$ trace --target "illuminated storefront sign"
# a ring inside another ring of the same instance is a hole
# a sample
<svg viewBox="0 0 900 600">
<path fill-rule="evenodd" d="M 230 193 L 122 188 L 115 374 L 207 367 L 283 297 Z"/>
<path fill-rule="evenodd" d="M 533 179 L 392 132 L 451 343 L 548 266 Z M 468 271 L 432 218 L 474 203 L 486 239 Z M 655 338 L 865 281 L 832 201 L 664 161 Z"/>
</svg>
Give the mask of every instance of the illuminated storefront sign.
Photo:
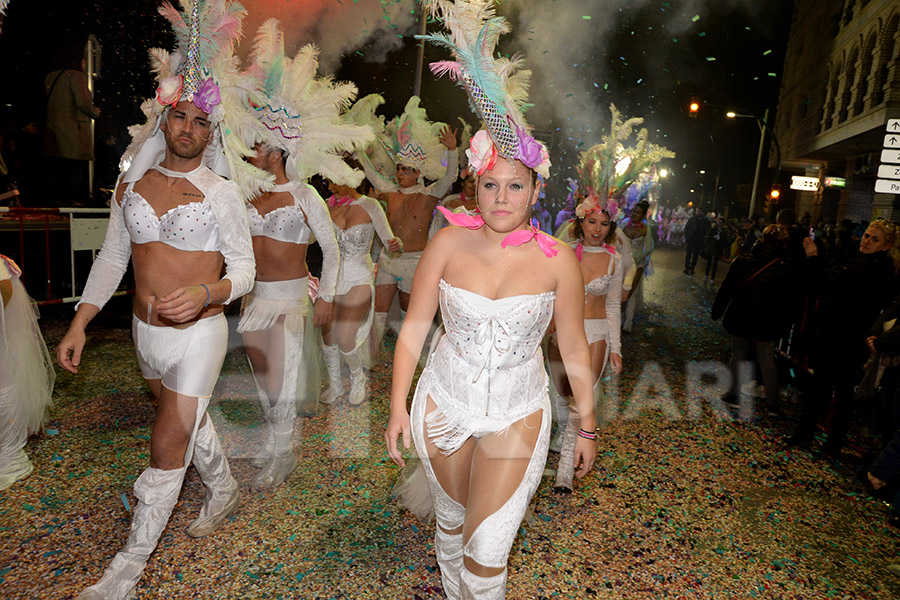
<svg viewBox="0 0 900 600">
<path fill-rule="evenodd" d="M 817 191 L 819 187 L 819 179 L 814 177 L 792 176 L 791 189 L 805 191 Z"/>
</svg>

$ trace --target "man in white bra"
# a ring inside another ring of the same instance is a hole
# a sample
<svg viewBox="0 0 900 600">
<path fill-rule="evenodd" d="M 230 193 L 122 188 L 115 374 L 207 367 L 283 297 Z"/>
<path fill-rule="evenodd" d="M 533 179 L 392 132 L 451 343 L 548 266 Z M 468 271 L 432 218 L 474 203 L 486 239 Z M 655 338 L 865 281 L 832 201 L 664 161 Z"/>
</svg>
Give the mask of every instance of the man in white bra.
<svg viewBox="0 0 900 600">
<path fill-rule="evenodd" d="M 376 343 L 382 338 L 391 304 L 399 287 L 400 308 L 405 311 L 408 306 L 414 272 L 427 242 L 433 214 L 438 203 L 449 191 L 458 174 L 458 160 L 456 132 L 445 125 L 441 128 L 438 143 L 426 133 L 437 125 L 427 122 L 424 109 L 419 107 L 419 98 L 414 96 L 408 102 L 403 114 L 396 121 L 393 159 L 397 166 L 395 182 L 387 179 L 378 172 L 363 152 L 357 154 L 370 182 L 387 202 L 386 214 L 393 232 L 403 243 L 403 252 L 397 257 L 384 252 L 379 256 L 375 283 L 375 311 L 373 327 Z M 427 188 L 423 182 L 423 176 L 435 161 L 441 159 L 436 155 L 441 143 L 446 149 L 446 164 L 442 176 Z"/>
<path fill-rule="evenodd" d="M 133 263 L 135 284 L 133 332 L 140 369 L 158 403 L 150 444 L 150 464 L 134 482 L 136 502 L 127 544 L 113 559 L 100 581 L 80 594 L 79 599 L 119 599 L 131 596 L 177 501 L 188 464 L 194 464 L 208 490 L 199 516 L 186 530 L 191 537 L 209 536 L 240 504 L 240 493 L 210 418 L 205 413 L 227 350 L 228 331 L 223 306 L 248 292 L 254 283 L 255 267 L 246 212 L 237 187 L 206 166 L 228 167 L 221 143 L 224 113 L 218 83 L 191 65 L 168 64 L 159 75 L 162 79 L 156 101 L 161 105 L 138 132 L 125 157 L 129 168 L 120 178 L 111 207 L 110 220 L 103 248 L 95 261 L 71 326 L 58 347 L 58 363 L 73 374 L 78 372 L 85 343 L 85 328 L 116 290 L 131 257 Z M 187 18 L 197 30 L 201 21 L 198 6 Z"/>
</svg>

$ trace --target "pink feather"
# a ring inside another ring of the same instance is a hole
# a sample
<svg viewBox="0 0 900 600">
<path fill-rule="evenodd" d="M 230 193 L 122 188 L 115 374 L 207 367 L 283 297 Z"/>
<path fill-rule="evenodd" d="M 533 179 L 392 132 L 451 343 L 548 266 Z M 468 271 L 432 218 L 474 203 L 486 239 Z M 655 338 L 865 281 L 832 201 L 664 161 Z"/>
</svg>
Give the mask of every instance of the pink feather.
<svg viewBox="0 0 900 600">
<path fill-rule="evenodd" d="M 508 245 L 519 246 L 531 241 L 535 236 L 534 232 L 528 229 L 513 232 L 507 235 L 501 242 L 501 247 L 505 249 Z"/>
<path fill-rule="evenodd" d="M 484 224 L 483 218 L 479 216 L 473 216 L 463 213 L 456 213 L 442 206 L 438 206 L 437 208 L 445 217 L 450 224 L 455 226 L 464 227 L 472 230 L 481 228 Z"/>
<path fill-rule="evenodd" d="M 158 9 L 160 14 L 165 18 L 170 21 L 176 30 L 180 28 L 187 29 L 187 25 L 184 20 L 180 12 L 176 9 L 175 9 L 171 3 L 167 1 L 162 4 Z"/>
<path fill-rule="evenodd" d="M 440 77 L 446 74 L 450 76 L 454 81 L 458 81 L 461 77 L 461 67 L 459 63 L 454 61 L 438 61 L 429 64 L 429 68 L 435 76 Z"/>
</svg>

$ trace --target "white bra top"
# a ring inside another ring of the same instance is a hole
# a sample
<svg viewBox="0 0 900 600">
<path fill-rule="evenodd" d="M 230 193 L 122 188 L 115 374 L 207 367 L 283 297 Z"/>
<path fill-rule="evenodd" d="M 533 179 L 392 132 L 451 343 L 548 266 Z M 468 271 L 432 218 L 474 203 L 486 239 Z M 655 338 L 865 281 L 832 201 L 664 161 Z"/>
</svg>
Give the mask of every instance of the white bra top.
<svg viewBox="0 0 900 600">
<path fill-rule="evenodd" d="M 130 183 L 125 190 L 121 207 L 126 228 L 134 244 L 142 244 L 153 242 L 161 242 L 180 250 L 189 251 L 219 251 L 219 229 L 211 207 L 206 197 L 202 202 L 193 202 L 175 207 L 159 217 L 148 201 L 133 189 L 135 183 Z"/>
<path fill-rule="evenodd" d="M 607 295 L 608 289 L 614 273 L 615 267 L 615 257 L 604 248 L 600 248 L 593 252 L 610 254 L 610 258 L 607 273 L 588 282 L 585 286 L 585 293 L 597 297 Z M 591 252 L 586 246 L 582 251 Z"/>
<path fill-rule="evenodd" d="M 308 244 L 311 233 L 304 213 L 300 206 L 295 203 L 277 208 L 261 216 L 252 203 L 248 202 L 248 213 L 251 236 L 261 236 L 279 241 L 300 244 Z M 272 192 L 289 192 L 294 185 L 291 183 L 274 186 Z"/>
</svg>

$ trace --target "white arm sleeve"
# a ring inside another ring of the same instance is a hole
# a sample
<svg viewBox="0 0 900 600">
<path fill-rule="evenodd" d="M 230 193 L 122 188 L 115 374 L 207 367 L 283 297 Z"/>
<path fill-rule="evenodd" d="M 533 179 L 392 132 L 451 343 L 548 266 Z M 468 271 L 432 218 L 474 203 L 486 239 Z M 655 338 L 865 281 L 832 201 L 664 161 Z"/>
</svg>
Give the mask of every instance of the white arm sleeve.
<svg viewBox="0 0 900 600">
<path fill-rule="evenodd" d="M 131 253 L 131 242 L 130 235 L 125 226 L 122 209 L 114 195 L 111 205 L 110 215 L 104 243 L 91 268 L 81 299 L 75 306 L 76 311 L 83 302 L 94 305 L 101 309 L 116 291 L 127 268 Z"/>
<path fill-rule="evenodd" d="M 627 291 L 631 290 L 637 267 L 633 258 L 631 242 L 621 229 L 617 229 L 616 234 L 617 241 L 616 245 L 616 249 L 621 256 L 621 268 L 623 272 L 623 289 Z"/>
<path fill-rule="evenodd" d="M 623 282 L 623 265 L 621 256 L 610 256 L 614 263 L 614 272 L 606 296 L 605 304 L 608 327 L 609 337 L 610 352 L 622 355 L 621 346 L 621 302 Z"/>
<path fill-rule="evenodd" d="M 390 193 L 399 191 L 398 184 L 385 178 L 377 171 L 364 151 L 360 150 L 354 154 L 363 167 L 366 177 L 375 189 L 380 193 Z"/>
<path fill-rule="evenodd" d="M 393 232 L 381 204 L 375 200 L 366 196 L 362 196 L 355 202 L 367 212 L 373 224 L 376 234 L 384 246 L 387 246 L 388 241 L 396 237 Z"/>
<path fill-rule="evenodd" d="M 458 161 L 458 149 L 448 150 L 444 153 L 447 158 L 447 165 L 444 175 L 437 181 L 426 188 L 424 194 L 441 199 L 447 195 L 452 185 L 459 176 Z"/>
<path fill-rule="evenodd" d="M 309 227 L 321 247 L 323 258 L 322 270 L 318 290 L 318 297 L 327 302 L 332 302 L 335 293 L 340 261 L 338 245 L 329 211 L 326 204 L 311 186 L 303 184 L 295 186 L 295 201 L 303 210 Z"/>
<path fill-rule="evenodd" d="M 252 290 L 256 274 L 255 261 L 246 207 L 240 196 L 237 186 L 234 182 L 222 181 L 208 190 L 209 201 L 219 229 L 220 250 L 225 262 L 225 274 L 223 278 L 231 281 L 231 294 L 225 303 L 230 303 Z"/>
</svg>

